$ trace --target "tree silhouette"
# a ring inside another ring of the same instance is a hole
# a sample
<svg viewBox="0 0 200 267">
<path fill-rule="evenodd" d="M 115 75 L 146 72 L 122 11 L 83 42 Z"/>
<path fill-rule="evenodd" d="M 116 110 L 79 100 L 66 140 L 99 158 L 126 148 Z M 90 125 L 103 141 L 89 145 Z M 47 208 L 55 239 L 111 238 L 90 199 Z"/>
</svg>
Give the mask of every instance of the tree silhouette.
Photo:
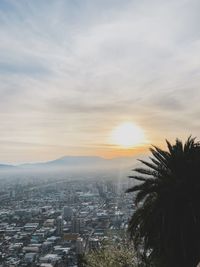
<svg viewBox="0 0 200 267">
<path fill-rule="evenodd" d="M 146 266 L 174 267 L 196 267 L 200 259 L 200 143 L 195 141 L 195 138 L 189 137 L 184 145 L 178 138 L 173 146 L 166 140 L 168 149 L 166 151 L 154 146 L 150 149 L 152 156 L 149 157 L 150 161 L 139 160 L 146 167 L 133 169 L 137 173 L 129 177 L 139 182 L 126 192 L 136 192 L 135 200 L 136 208 L 129 223 L 129 232 L 138 253 L 148 262 Z"/>
</svg>

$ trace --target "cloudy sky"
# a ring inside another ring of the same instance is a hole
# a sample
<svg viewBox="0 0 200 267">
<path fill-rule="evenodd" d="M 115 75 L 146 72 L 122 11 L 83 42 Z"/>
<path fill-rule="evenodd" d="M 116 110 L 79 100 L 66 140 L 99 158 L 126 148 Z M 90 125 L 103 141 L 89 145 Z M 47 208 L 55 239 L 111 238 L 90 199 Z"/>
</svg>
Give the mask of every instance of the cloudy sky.
<svg viewBox="0 0 200 267">
<path fill-rule="evenodd" d="M 200 138 L 200 15 L 200 0 L 194 0 L 50 0 L 0 0 L 0 7 L 0 121 L 0 162 L 17 162 L 47 160 L 66 155 L 97 155 L 108 157 L 137 153 L 152 143 L 162 145 L 166 137 L 172 141 L 177 137 L 184 138 L 191 134 Z M 109 140 L 112 130 L 119 125 L 127 121 L 132 122 L 143 130 L 146 138 L 138 147 L 127 150 L 112 144 Z"/>
</svg>

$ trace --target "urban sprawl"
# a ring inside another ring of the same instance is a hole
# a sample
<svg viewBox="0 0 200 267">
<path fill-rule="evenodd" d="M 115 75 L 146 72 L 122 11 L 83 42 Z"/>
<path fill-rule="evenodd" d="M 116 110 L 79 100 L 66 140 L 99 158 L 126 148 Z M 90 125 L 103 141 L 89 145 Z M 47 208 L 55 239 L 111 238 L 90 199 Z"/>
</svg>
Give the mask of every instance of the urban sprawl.
<svg viewBox="0 0 200 267">
<path fill-rule="evenodd" d="M 47 181 L 29 184 L 8 184 L 1 188 L 0 199 L 0 266 L 25 266 L 38 266 L 45 267 L 66 266 L 73 267 L 78 266 L 79 256 L 92 250 L 101 248 L 104 241 L 109 239 L 115 242 L 122 241 L 122 233 L 124 233 L 127 227 L 129 219 L 133 211 L 133 196 L 124 192 L 130 185 L 128 179 L 122 179 L 117 181 L 114 179 L 91 178 L 86 179 Z"/>
</svg>

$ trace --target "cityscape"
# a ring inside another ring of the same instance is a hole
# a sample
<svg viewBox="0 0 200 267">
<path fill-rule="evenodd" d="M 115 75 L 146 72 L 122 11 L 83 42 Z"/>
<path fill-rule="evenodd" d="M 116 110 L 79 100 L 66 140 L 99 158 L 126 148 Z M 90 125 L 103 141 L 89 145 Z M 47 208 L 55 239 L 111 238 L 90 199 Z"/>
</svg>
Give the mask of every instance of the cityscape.
<svg viewBox="0 0 200 267">
<path fill-rule="evenodd" d="M 200 1 L 196 0 L 20 0 L 0 0 L 0 204 L 0 267 L 200 267 L 200 98 Z"/>
<path fill-rule="evenodd" d="M 13 266 L 39 266 L 43 267 L 66 266 L 73 267 L 78 266 L 79 258 L 83 254 L 95 249 L 99 249 L 104 241 L 109 239 L 113 242 L 125 242 L 125 235 L 129 219 L 134 209 L 133 202 L 133 196 L 124 192 L 130 185 L 130 180 L 124 177 L 126 179 L 110 179 L 105 177 L 91 178 L 68 180 L 48 180 L 30 184 L 18 184 L 12 185 L 8 184 L 1 188 L 0 199 L 1 206 L 0 211 L 0 266 L 10 267 Z"/>
</svg>

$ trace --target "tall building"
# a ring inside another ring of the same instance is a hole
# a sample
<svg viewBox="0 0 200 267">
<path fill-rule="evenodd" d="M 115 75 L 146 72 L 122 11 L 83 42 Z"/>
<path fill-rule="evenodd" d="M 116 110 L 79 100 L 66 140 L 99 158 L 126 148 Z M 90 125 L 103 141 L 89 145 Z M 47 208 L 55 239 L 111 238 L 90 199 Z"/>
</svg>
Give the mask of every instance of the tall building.
<svg viewBox="0 0 200 267">
<path fill-rule="evenodd" d="M 81 225 L 80 219 L 75 216 L 72 218 L 71 232 L 74 233 L 80 233 L 80 229 Z"/>
<path fill-rule="evenodd" d="M 83 238 L 79 237 L 78 239 L 77 237 L 76 244 L 76 253 L 79 254 L 83 254 L 84 252 L 84 245 Z"/>
<path fill-rule="evenodd" d="M 60 217 L 57 217 L 56 222 L 56 233 L 58 236 L 62 236 L 63 234 L 63 220 L 62 216 L 58 216 Z"/>
<path fill-rule="evenodd" d="M 72 219 L 73 213 L 73 212 L 72 208 L 68 206 L 64 206 L 63 211 L 63 219 L 68 221 Z"/>
</svg>

